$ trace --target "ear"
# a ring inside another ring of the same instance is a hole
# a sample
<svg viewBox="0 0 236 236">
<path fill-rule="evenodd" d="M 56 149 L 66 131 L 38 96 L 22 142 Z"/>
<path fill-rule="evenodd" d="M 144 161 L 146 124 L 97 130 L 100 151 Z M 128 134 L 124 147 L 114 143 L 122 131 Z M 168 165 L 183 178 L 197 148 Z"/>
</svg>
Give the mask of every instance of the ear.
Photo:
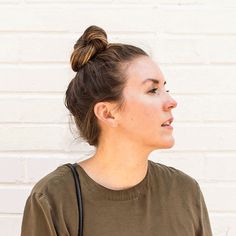
<svg viewBox="0 0 236 236">
<path fill-rule="evenodd" d="M 113 104 L 109 102 L 99 102 L 95 104 L 94 109 L 94 113 L 99 120 L 106 125 L 110 126 L 111 127 L 115 127 L 117 126 L 117 122 L 115 114 L 115 112 L 113 112 L 114 107 L 115 109 L 115 104 Z"/>
</svg>

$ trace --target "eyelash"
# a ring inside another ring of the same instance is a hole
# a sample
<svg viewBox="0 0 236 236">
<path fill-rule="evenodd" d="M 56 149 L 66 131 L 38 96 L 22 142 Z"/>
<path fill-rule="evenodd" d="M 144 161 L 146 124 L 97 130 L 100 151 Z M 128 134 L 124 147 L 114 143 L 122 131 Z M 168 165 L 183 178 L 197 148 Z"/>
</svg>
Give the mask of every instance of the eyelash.
<svg viewBox="0 0 236 236">
<path fill-rule="evenodd" d="M 159 89 L 157 88 L 155 88 L 151 90 L 148 92 L 154 93 L 151 91 L 154 91 L 155 89 L 155 91 Z M 170 90 L 166 90 L 166 92 L 170 92 Z"/>
</svg>

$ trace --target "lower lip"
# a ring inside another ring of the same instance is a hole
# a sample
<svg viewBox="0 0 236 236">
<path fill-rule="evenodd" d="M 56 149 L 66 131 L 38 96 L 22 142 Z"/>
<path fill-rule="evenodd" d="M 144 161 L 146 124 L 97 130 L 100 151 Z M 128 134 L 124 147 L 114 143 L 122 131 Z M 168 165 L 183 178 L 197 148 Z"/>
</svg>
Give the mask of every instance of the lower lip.
<svg viewBox="0 0 236 236">
<path fill-rule="evenodd" d="M 163 126 L 161 127 L 171 130 L 174 128 L 170 125 L 168 126 Z"/>
</svg>

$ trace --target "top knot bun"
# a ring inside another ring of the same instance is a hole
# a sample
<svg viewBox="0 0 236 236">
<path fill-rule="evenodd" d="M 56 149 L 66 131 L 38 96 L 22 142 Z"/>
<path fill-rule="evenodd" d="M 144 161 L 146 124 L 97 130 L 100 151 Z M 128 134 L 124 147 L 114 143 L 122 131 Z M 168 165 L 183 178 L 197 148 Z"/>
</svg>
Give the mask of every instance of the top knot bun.
<svg viewBox="0 0 236 236">
<path fill-rule="evenodd" d="M 106 49 L 108 44 L 107 39 L 107 35 L 105 31 L 101 28 L 95 25 L 92 25 L 85 30 L 83 34 L 77 41 L 74 46 L 74 50 L 71 56 L 70 60 L 73 71 L 77 72 L 80 68 L 82 66 L 88 62 L 94 55 Z"/>
</svg>

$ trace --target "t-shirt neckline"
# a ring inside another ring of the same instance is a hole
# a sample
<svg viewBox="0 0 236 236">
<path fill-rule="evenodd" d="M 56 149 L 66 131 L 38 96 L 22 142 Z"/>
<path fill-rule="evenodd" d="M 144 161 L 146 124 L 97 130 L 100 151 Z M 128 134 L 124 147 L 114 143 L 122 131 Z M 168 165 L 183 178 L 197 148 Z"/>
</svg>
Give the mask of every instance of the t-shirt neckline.
<svg viewBox="0 0 236 236">
<path fill-rule="evenodd" d="M 81 183 L 81 176 L 82 174 L 83 181 L 86 185 L 89 191 L 91 191 L 92 197 L 94 196 L 97 199 L 101 197 L 101 199 L 118 200 L 125 200 L 136 199 L 140 197 L 141 195 L 145 195 L 147 191 L 149 177 L 150 175 L 150 166 L 151 164 L 149 159 L 148 162 L 148 166 L 147 171 L 145 176 L 140 182 L 135 185 L 131 187 L 126 189 L 116 190 L 110 189 L 98 183 L 90 177 L 87 173 L 81 166 L 76 163 L 76 168 L 79 174 L 80 180 Z"/>
</svg>

